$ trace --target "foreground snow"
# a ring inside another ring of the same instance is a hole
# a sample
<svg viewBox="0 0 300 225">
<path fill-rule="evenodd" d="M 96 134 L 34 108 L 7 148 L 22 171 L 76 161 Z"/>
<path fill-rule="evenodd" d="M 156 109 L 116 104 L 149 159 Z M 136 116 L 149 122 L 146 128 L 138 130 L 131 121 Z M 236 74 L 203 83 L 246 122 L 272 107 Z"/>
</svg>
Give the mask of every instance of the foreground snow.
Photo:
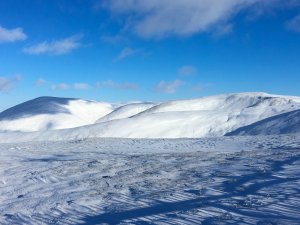
<svg viewBox="0 0 300 225">
<path fill-rule="evenodd" d="M 202 139 L 148 140 L 124 139 L 89 139 L 53 142 L 31 142 L 0 145 L 0 224 L 95 224 L 99 223 L 114 224 L 200 224 L 279 224 L 298 224 L 300 219 L 300 174 L 300 135 L 289 136 L 249 137 L 230 137 Z"/>
</svg>

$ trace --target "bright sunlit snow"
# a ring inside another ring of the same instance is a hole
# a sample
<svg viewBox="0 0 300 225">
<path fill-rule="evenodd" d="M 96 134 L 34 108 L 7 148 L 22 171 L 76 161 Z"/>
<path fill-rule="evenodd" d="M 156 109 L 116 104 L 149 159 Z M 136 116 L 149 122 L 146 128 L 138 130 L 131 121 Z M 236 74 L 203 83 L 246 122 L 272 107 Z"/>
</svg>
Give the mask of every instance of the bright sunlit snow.
<svg viewBox="0 0 300 225">
<path fill-rule="evenodd" d="M 300 225 L 300 0 L 47 0 L 0 0 L 0 225 L 182 225 Z"/>
<path fill-rule="evenodd" d="M 57 129 L 70 128 L 94 123 L 99 118 L 109 113 L 113 110 L 113 106 L 111 104 L 99 102 L 76 99 L 59 98 L 49 97 L 42 97 L 26 102 L 11 108 L 0 113 L 0 131 L 37 131 Z"/>
<path fill-rule="evenodd" d="M 188 100 L 171 101 L 160 103 L 138 102 L 119 105 L 71 99 L 45 97 L 32 100 L 4 111 L 0 115 L 0 206 L 0 224 L 178 224 L 298 224 L 300 219 L 299 209 L 300 205 L 299 190 L 300 143 L 299 122 L 300 97 L 271 95 L 263 93 L 240 93 L 214 96 Z"/>
<path fill-rule="evenodd" d="M 234 137 L 203 139 L 150 140 L 122 139 L 89 139 L 73 141 L 47 142 L 34 142 L 0 145 L 0 224 L 201 224 L 299 224 L 300 216 L 299 211 L 300 203 L 299 192 L 300 178 L 299 174 L 300 158 L 300 135 L 288 136 L 244 137 Z"/>
<path fill-rule="evenodd" d="M 211 137 L 220 137 L 237 129 L 260 121 L 278 115 L 300 109 L 300 97 L 283 96 L 273 95 L 262 93 L 240 93 L 234 94 L 220 95 L 188 100 L 171 101 L 158 104 L 148 103 L 132 103 L 119 107 L 114 110 L 112 104 L 92 102 L 77 100 L 70 101 L 65 99 L 57 99 L 54 105 L 49 104 L 46 98 L 41 108 L 45 111 L 31 112 L 30 109 L 35 108 L 35 104 L 39 99 L 23 103 L 23 105 L 14 107 L 0 114 L 0 129 L 4 131 L 41 131 L 32 133 L 8 132 L 4 132 L 0 133 L 0 142 L 22 141 L 45 140 L 70 140 L 80 138 L 103 137 L 132 138 L 188 138 Z M 5 116 L 8 112 L 12 115 L 9 117 Z M 286 126 L 290 124 L 286 124 L 281 123 L 281 126 Z M 61 129 L 72 127 L 72 129 Z"/>
</svg>

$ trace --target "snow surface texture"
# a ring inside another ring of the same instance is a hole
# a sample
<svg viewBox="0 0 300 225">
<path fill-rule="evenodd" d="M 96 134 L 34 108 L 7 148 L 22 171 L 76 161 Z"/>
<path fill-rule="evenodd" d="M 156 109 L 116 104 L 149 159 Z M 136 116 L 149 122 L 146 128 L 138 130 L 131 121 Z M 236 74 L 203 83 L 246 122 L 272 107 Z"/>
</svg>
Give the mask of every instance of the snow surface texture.
<svg viewBox="0 0 300 225">
<path fill-rule="evenodd" d="M 278 135 L 276 136 L 231 137 L 196 139 L 153 140 L 139 139 L 94 139 L 54 142 L 34 142 L 0 145 L 0 224 L 28 225 L 43 224 L 84 224 L 88 225 L 95 224 L 217 224 L 300 224 L 300 173 L 300 135 Z"/>
<path fill-rule="evenodd" d="M 18 130 L 22 131 L 35 130 L 39 130 L 40 132 L 27 133 L 13 132 L 4 132 L 0 133 L 0 143 L 7 142 L 41 140 L 39 141 L 53 140 L 72 140 L 80 138 L 108 137 L 123 138 L 188 138 L 211 137 L 219 137 L 241 128 L 265 119 L 296 110 L 300 110 L 300 97 L 282 96 L 263 93 L 240 93 L 238 94 L 227 94 L 188 100 L 171 101 L 158 104 L 148 103 L 137 103 L 124 105 L 112 111 L 113 105 L 106 103 L 91 103 L 80 100 L 68 101 L 68 104 L 60 104 L 58 109 L 52 114 L 39 113 L 28 117 L 19 117 L 9 120 L 6 116 L 4 121 L 0 121 L 0 130 Z M 291 123 L 285 123 L 283 121 L 277 131 L 283 130 L 287 133 L 297 131 L 297 129 L 290 129 L 284 126 L 294 125 Z M 9 115 L 23 110 L 19 106 L 18 110 L 10 109 L 11 113 L 3 113 Z M 76 126 L 92 123 L 96 121 L 95 124 L 79 127 Z M 70 113 L 60 112 L 67 108 Z M 261 135 L 269 132 L 260 131 Z M 61 129 L 61 128 L 77 127 L 69 129 Z M 268 127 L 260 126 L 261 130 Z"/>
<path fill-rule="evenodd" d="M 57 129 L 70 128 L 81 126 L 94 123 L 98 118 L 110 113 L 113 109 L 112 105 L 106 103 L 73 99 L 49 97 L 42 97 L 26 102 L 11 108 L 0 113 L 0 131 L 23 131 L 27 132 L 32 131 L 40 131 Z"/>
<path fill-rule="evenodd" d="M 275 116 L 268 118 L 250 125 L 237 129 L 237 130 L 227 134 L 227 136 L 238 135 L 261 135 L 282 134 L 295 133 L 300 132 L 300 110 L 296 110 L 294 111 Z"/>
</svg>

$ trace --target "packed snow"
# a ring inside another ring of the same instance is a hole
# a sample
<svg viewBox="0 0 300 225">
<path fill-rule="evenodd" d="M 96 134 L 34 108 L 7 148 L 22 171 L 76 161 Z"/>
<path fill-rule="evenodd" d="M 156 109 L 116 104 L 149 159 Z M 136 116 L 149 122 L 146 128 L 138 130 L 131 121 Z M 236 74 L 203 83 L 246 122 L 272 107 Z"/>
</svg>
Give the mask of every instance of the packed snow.
<svg viewBox="0 0 300 225">
<path fill-rule="evenodd" d="M 35 142 L 0 144 L 0 224 L 28 225 L 57 224 L 65 225 L 72 224 L 217 224 L 299 224 L 300 218 L 300 173 L 300 135 L 277 135 L 276 136 L 230 137 L 194 139 L 109 139 L 103 138 L 53 142 Z"/>
</svg>

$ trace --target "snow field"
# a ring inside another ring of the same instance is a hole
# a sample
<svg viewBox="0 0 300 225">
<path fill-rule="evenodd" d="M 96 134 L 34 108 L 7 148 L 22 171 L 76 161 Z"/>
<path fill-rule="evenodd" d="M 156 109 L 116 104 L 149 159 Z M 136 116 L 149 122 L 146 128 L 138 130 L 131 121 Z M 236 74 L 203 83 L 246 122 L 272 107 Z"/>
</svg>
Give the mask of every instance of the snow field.
<svg viewBox="0 0 300 225">
<path fill-rule="evenodd" d="M 71 141 L 47 142 L 31 142 L 0 145 L 0 224 L 145 224 L 149 223 L 162 224 L 234 224 L 297 224 L 299 220 L 300 197 L 299 192 L 300 140 L 299 136 L 283 135 L 281 136 L 255 137 L 233 137 L 198 139 L 158 140 L 110 139 L 90 139 Z"/>
</svg>

